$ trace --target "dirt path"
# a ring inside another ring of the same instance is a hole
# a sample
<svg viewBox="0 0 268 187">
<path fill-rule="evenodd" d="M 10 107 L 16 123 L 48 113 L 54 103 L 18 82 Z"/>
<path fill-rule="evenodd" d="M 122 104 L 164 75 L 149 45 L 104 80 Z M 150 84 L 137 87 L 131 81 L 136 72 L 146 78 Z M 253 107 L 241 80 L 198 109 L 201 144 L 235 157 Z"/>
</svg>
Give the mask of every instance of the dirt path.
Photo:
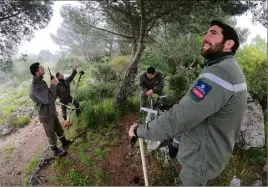
<svg viewBox="0 0 268 187">
<path fill-rule="evenodd" d="M 22 180 L 24 171 L 27 165 L 31 158 L 35 156 L 39 151 L 46 147 L 47 143 L 46 136 L 42 124 L 38 123 L 36 124 L 37 121 L 36 118 L 32 120 L 30 124 L 25 127 L 6 137 L 0 139 L 0 185 L 6 186 L 17 185 L 21 185 Z"/>
</svg>

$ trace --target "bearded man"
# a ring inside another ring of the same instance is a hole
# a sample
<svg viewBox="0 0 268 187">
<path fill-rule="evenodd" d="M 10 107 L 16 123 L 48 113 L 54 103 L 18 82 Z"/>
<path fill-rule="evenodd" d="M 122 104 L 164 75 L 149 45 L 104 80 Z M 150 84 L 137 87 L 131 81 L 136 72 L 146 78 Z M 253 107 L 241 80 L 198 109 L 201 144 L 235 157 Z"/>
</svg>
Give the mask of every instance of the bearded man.
<svg viewBox="0 0 268 187">
<path fill-rule="evenodd" d="M 206 185 L 207 181 L 216 177 L 221 173 L 227 164 L 232 154 L 235 143 L 239 133 L 247 102 L 247 87 L 245 77 L 237 62 L 234 57 L 234 55 L 239 46 L 239 40 L 236 31 L 230 26 L 219 21 L 213 20 L 209 28 L 203 38 L 203 44 L 201 53 L 205 60 L 205 66 L 204 70 L 195 81 L 183 98 L 168 111 L 164 113 L 149 123 L 142 125 L 135 123 L 130 127 L 129 132 L 130 137 L 134 136 L 153 141 L 158 141 L 165 140 L 176 137 L 180 137 L 180 144 L 177 158 L 182 166 L 179 177 L 179 185 L 190 186 Z"/>
</svg>

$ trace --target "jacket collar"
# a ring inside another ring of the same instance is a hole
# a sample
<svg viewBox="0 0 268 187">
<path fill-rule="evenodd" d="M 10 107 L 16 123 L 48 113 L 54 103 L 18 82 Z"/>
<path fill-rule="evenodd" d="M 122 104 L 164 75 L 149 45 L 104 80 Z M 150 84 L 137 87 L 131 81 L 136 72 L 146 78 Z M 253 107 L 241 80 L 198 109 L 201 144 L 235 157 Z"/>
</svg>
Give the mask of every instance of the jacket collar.
<svg viewBox="0 0 268 187">
<path fill-rule="evenodd" d="M 64 83 L 66 81 L 63 79 L 58 79 L 58 81 Z"/>
<path fill-rule="evenodd" d="M 204 61 L 204 65 L 207 66 L 207 67 L 218 63 L 222 60 L 228 57 L 229 56 L 233 56 L 235 55 L 231 52 L 223 52 L 219 53 L 213 57 L 208 59 L 205 59 Z"/>
<path fill-rule="evenodd" d="M 42 81 L 43 80 L 43 76 L 39 77 L 35 76 L 33 76 L 33 80 L 38 81 Z"/>
</svg>

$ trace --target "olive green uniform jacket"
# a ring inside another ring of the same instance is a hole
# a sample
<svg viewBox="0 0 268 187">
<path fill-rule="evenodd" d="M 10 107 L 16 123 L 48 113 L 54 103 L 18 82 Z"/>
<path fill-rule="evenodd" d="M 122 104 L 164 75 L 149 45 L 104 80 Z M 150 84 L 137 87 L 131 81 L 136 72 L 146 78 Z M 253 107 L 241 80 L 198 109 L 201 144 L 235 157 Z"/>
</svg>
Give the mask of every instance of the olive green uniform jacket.
<svg viewBox="0 0 268 187">
<path fill-rule="evenodd" d="M 223 170 L 231 157 L 233 149 L 239 133 L 244 112 L 246 107 L 247 89 L 245 77 L 233 55 L 225 54 L 217 59 L 210 61 L 183 98 L 168 111 L 146 125 L 141 125 L 136 128 L 134 132 L 139 137 L 154 141 L 165 140 L 173 137 L 180 136 L 180 146 L 178 155 L 178 159 L 183 168 L 187 168 L 185 175 L 188 181 L 194 180 L 198 183 L 187 183 L 191 185 L 201 184 L 219 175 Z"/>
</svg>

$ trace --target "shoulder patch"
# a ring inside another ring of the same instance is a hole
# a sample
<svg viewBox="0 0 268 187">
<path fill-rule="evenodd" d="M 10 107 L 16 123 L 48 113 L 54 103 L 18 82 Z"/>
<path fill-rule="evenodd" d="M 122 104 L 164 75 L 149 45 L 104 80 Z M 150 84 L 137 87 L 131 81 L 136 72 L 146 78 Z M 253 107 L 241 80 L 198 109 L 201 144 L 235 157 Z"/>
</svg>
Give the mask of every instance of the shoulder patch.
<svg viewBox="0 0 268 187">
<path fill-rule="evenodd" d="M 204 99 L 206 96 L 210 91 L 212 87 L 205 82 L 201 80 L 198 80 L 198 81 L 191 90 L 191 92 L 199 101 Z"/>
</svg>

